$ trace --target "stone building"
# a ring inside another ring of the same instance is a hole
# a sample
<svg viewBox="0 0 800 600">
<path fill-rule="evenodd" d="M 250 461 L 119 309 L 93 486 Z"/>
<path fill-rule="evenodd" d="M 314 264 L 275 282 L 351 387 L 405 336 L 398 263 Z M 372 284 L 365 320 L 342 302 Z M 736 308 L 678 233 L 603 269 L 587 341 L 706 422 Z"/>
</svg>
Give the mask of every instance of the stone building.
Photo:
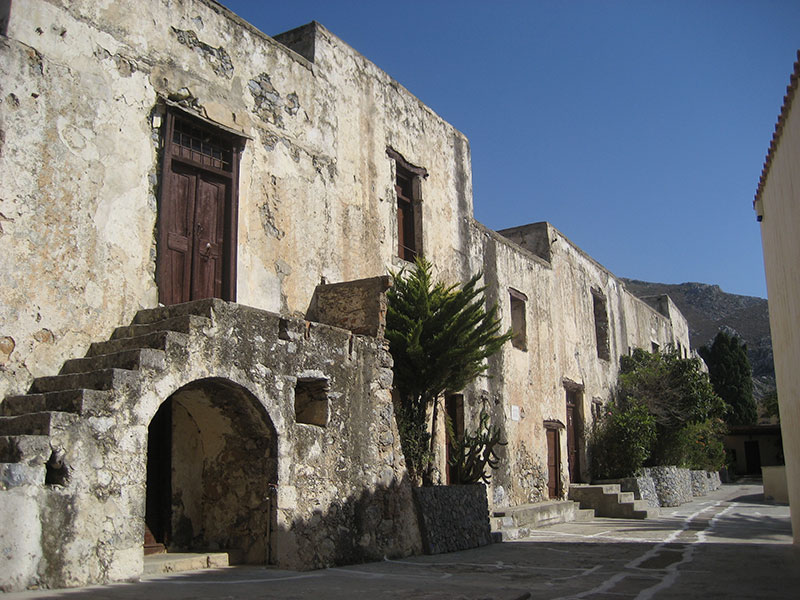
<svg viewBox="0 0 800 600">
<path fill-rule="evenodd" d="M 689 349 L 687 322 L 666 296 L 645 304 L 628 293 L 620 281 L 546 222 L 494 232 L 473 220 L 469 141 L 375 65 L 316 23 L 270 38 L 212 0 L 4 1 L 0 1 L 0 394 L 0 469 L 0 586 L 75 585 L 136 577 L 141 573 L 143 538 L 177 549 L 237 548 L 248 562 L 306 568 L 420 552 L 421 542 L 391 406 L 391 360 L 381 335 L 388 272 L 402 269 L 417 254 L 429 258 L 441 279 L 460 282 L 479 270 L 514 340 L 490 361 L 488 375 L 443 400 L 458 427 L 472 428 L 483 406 L 508 440 L 490 490 L 490 503 L 511 505 L 565 496 L 567 484 L 587 478 L 586 437 L 594 416 L 612 392 L 620 356 L 635 347 Z M 442 439 L 439 472 L 447 480 Z"/>
<path fill-rule="evenodd" d="M 800 420 L 800 340 L 797 326 L 800 321 L 800 240 L 797 227 L 800 217 L 800 116 L 797 98 L 798 80 L 800 76 L 800 51 L 798 57 L 769 148 L 754 201 L 754 206 L 761 231 L 767 287 L 782 437 L 789 502 L 793 508 L 791 512 L 794 543 L 800 543 L 800 499 L 800 434 L 795 426 Z"/>
</svg>

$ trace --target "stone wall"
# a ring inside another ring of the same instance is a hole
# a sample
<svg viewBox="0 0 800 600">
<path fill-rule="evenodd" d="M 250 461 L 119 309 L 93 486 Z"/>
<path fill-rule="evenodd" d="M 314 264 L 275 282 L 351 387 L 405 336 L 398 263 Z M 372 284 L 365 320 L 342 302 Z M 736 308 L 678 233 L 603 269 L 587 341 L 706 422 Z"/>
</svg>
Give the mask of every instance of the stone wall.
<svg viewBox="0 0 800 600">
<path fill-rule="evenodd" d="M 306 316 L 307 319 L 346 329 L 358 335 L 367 335 L 377 337 L 383 337 L 386 321 L 387 302 L 385 293 L 391 285 L 391 277 L 383 276 L 334 284 L 324 284 L 317 286 L 310 308 Z"/>
<path fill-rule="evenodd" d="M 137 327 L 161 328 L 162 319 L 185 313 L 189 327 L 180 333 L 166 329 L 166 344 L 156 359 L 133 370 L 115 370 L 106 390 L 94 390 L 83 414 L 56 413 L 44 446 L 30 460 L 35 479 L 3 478 L 13 488 L 0 492 L 1 523 L 0 584 L 18 589 L 28 586 L 72 586 L 137 577 L 141 574 L 148 463 L 148 426 L 161 407 L 171 403 L 173 428 L 171 513 L 173 550 L 232 548 L 243 550 L 247 561 L 303 569 L 413 554 L 422 549 L 412 494 L 394 420 L 391 396 L 391 359 L 381 339 L 353 335 L 346 330 L 305 322 L 216 299 L 141 312 Z M 325 420 L 315 423 L 302 422 L 297 411 L 297 383 L 312 379 L 324 382 Z M 44 465 L 52 450 L 61 453 L 64 478 L 49 480 Z M 87 377 L 106 377 L 101 371 Z"/>
<path fill-rule="evenodd" d="M 692 500 L 692 481 L 690 471 L 687 469 L 679 468 L 675 466 L 660 466 L 647 468 L 645 472 L 653 479 L 660 506 L 665 507 L 671 507 L 678 506 Z"/>
<path fill-rule="evenodd" d="M 419 513 L 420 523 L 425 552 L 429 554 L 436 554 L 457 551 L 492 544 L 488 512 L 487 490 L 483 484 L 469 485 L 436 486 L 415 488 L 414 495 Z"/>
</svg>

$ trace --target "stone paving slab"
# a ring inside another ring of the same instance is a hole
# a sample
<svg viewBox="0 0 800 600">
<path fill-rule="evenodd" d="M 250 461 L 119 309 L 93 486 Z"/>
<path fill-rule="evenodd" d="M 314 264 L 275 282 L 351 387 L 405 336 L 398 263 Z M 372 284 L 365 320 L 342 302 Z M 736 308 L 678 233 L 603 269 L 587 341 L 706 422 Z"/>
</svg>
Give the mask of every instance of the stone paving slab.
<svg viewBox="0 0 800 600">
<path fill-rule="evenodd" d="M 275 598 L 280 599 L 368 599 L 477 600 L 572 599 L 727 598 L 797 598 L 800 587 L 800 548 L 792 546 L 788 506 L 765 503 L 760 485 L 729 485 L 682 506 L 664 510 L 659 518 L 644 520 L 596 519 L 590 522 L 561 524 L 533 531 L 529 538 L 450 554 L 416 557 L 307 572 L 297 572 L 259 567 L 235 567 L 148 578 L 137 583 L 95 587 L 72 591 L 12 593 L 2 596 L 2 600 L 37 598 L 146 598 L 150 600 Z"/>
</svg>

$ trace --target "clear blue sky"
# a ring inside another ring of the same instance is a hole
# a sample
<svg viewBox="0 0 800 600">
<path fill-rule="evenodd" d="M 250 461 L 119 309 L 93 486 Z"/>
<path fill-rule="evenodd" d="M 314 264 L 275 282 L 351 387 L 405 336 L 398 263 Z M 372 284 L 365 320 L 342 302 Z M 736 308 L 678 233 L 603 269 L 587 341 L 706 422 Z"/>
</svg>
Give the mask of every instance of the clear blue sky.
<svg viewBox="0 0 800 600">
<path fill-rule="evenodd" d="M 222 0 L 223 4 L 271 36 L 315 19 L 376 64 L 471 139 L 475 217 L 494 230 L 546 219 L 618 276 L 670 283 L 694 281 L 717 284 L 730 293 L 766 296 L 759 231 L 752 208 L 752 199 L 800 42 L 800 0 L 540 1 L 382 1 L 293 0 L 278 2 Z"/>
</svg>

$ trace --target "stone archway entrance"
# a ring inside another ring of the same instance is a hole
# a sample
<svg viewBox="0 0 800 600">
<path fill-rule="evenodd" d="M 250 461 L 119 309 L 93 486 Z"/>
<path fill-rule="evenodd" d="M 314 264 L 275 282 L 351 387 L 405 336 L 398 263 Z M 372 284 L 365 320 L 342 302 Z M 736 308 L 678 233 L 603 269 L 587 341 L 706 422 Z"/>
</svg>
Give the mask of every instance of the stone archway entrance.
<svg viewBox="0 0 800 600">
<path fill-rule="evenodd" d="M 153 542 L 163 544 L 167 551 L 184 552 L 201 552 L 223 550 L 238 550 L 247 564 L 263 564 L 271 562 L 271 532 L 275 525 L 275 510 L 272 493 L 277 477 L 277 437 L 271 422 L 256 398 L 242 387 L 225 380 L 208 379 L 193 382 L 173 393 L 161 406 L 149 425 L 146 507 L 145 521 Z"/>
</svg>

